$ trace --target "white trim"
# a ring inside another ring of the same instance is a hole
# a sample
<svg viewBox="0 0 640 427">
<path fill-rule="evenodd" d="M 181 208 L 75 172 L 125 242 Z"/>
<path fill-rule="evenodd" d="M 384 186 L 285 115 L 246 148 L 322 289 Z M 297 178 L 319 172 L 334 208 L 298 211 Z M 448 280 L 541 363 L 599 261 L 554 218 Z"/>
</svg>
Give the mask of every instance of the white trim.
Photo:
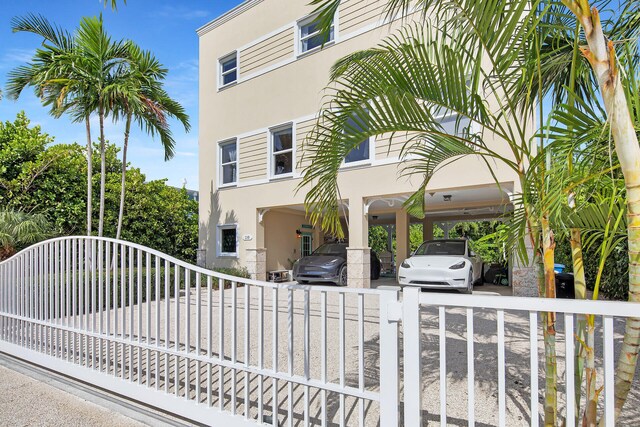
<svg viewBox="0 0 640 427">
<path fill-rule="evenodd" d="M 248 137 L 255 136 L 266 133 L 268 133 L 270 129 L 281 126 L 291 123 L 295 126 L 300 123 L 306 121 L 319 118 L 319 114 L 317 113 L 302 116 L 288 121 L 285 121 L 278 125 L 266 127 L 258 128 L 253 130 L 230 136 L 226 138 L 219 141 L 222 142 L 229 141 L 235 138 L 239 139 L 243 139 Z"/>
<path fill-rule="evenodd" d="M 229 137 L 219 141 L 218 145 L 233 141 L 235 138 L 237 145 L 237 174 L 235 183 L 221 184 L 220 160 L 217 161 L 218 172 L 217 175 L 217 189 L 222 189 L 232 187 L 239 188 L 268 183 L 289 178 L 292 179 L 299 179 L 303 176 L 301 172 L 297 167 L 297 159 L 299 154 L 297 148 L 297 130 L 299 123 L 319 118 L 320 112 L 301 116 L 290 121 L 283 122 L 278 125 L 256 129 Z M 240 140 L 249 137 L 261 135 L 266 133 L 267 145 L 267 178 L 240 182 Z M 294 162 L 291 174 L 271 176 L 271 140 L 271 130 L 283 127 L 289 124 L 292 126 L 293 136 L 293 142 Z M 381 158 L 377 158 L 376 151 L 377 144 L 385 139 L 378 139 L 375 135 L 369 137 L 369 159 L 348 163 L 342 163 L 340 170 L 343 171 L 365 167 L 385 166 L 386 165 L 417 159 L 417 156 L 408 156 L 403 159 L 397 156 Z M 439 119 L 448 118 L 448 115 L 444 114 L 437 117 Z M 220 156 L 220 150 L 218 147 L 218 156 Z"/>
<path fill-rule="evenodd" d="M 375 144 L 376 140 L 374 136 L 369 136 L 359 144 L 359 145 L 365 142 L 368 142 L 369 153 L 368 158 L 360 160 L 350 162 L 346 162 L 346 157 L 341 164 L 340 169 L 346 169 L 354 167 L 364 166 L 367 165 L 371 165 L 373 160 L 375 159 Z M 367 116 L 369 112 L 367 109 Z M 351 153 L 350 151 L 347 155 Z"/>
<path fill-rule="evenodd" d="M 333 21 L 334 29 L 334 42 L 338 44 L 341 39 L 340 32 L 340 18 L 339 7 L 335 12 Z"/>
<path fill-rule="evenodd" d="M 296 156 L 296 143 L 295 122 L 286 122 L 269 128 L 267 141 L 268 147 L 267 153 L 268 157 L 267 162 L 267 175 L 270 180 L 275 180 L 279 179 L 292 178 L 295 174 L 296 170 L 295 166 Z M 287 129 L 291 129 L 292 145 L 291 150 L 283 150 L 277 153 L 286 152 L 291 152 L 292 156 L 291 172 L 282 174 L 275 174 L 274 169 L 273 158 L 275 154 L 273 150 L 273 134 Z"/>
<path fill-rule="evenodd" d="M 333 28 L 333 37 L 328 39 L 326 42 L 321 45 L 311 49 L 306 50 L 302 50 L 302 42 L 315 37 L 321 34 L 320 30 L 301 38 L 302 27 L 312 24 L 319 14 L 310 14 L 296 21 L 295 30 L 295 43 L 296 43 L 294 51 L 296 58 L 310 54 L 324 49 L 324 48 L 335 44 L 336 34 L 335 22 L 337 11 L 335 12 L 331 27 Z"/>
<path fill-rule="evenodd" d="M 246 0 L 246 1 L 228 11 L 204 25 L 197 29 L 196 32 L 198 36 L 202 36 L 212 30 L 218 27 L 224 23 L 234 18 L 249 9 L 263 1 L 264 0 Z"/>
<path fill-rule="evenodd" d="M 219 91 L 226 88 L 236 84 L 239 82 L 240 72 L 240 67 L 239 54 L 238 49 L 234 51 L 229 53 L 218 58 L 217 63 L 217 90 Z M 236 64 L 235 68 L 225 72 L 223 72 L 223 62 L 227 62 L 233 58 L 235 57 Z M 235 71 L 236 75 L 236 79 L 234 81 L 224 84 L 223 82 L 224 76 L 233 72 Z"/>
<path fill-rule="evenodd" d="M 240 52 L 247 50 L 289 29 L 291 29 L 295 33 L 295 22 L 291 23 L 288 23 L 254 40 L 236 49 Z"/>
<path fill-rule="evenodd" d="M 262 68 L 252 73 L 245 76 L 241 76 L 239 71 L 237 84 L 240 84 L 290 64 L 311 54 L 317 52 L 317 50 L 313 50 L 301 53 L 299 51 L 299 34 L 297 24 L 299 20 L 287 24 L 238 48 L 239 55 L 244 50 L 248 49 L 261 42 L 291 27 L 294 33 L 294 56 L 275 63 L 267 67 Z M 339 12 L 336 12 L 336 16 L 334 19 L 334 40 L 323 47 L 327 49 L 340 43 L 344 42 L 378 28 L 388 25 L 401 18 L 396 18 L 392 21 L 388 22 L 384 19 L 376 21 L 350 33 L 341 34 L 339 28 Z M 241 64 L 239 63 L 239 69 Z"/>
<path fill-rule="evenodd" d="M 240 160 L 239 139 L 236 137 L 232 137 L 218 142 L 218 157 L 216 162 L 218 179 L 217 180 L 217 188 L 221 188 L 230 187 L 236 186 L 239 180 L 239 176 L 240 172 L 239 168 Z M 232 164 L 234 162 L 228 162 L 223 165 L 222 160 L 222 147 L 225 145 L 229 145 L 233 143 L 235 143 L 236 147 L 236 157 L 235 161 L 236 167 L 236 172 L 235 181 L 227 183 L 223 183 L 223 166 Z"/>
<path fill-rule="evenodd" d="M 238 228 L 238 223 L 232 223 L 230 224 L 217 224 L 216 229 L 217 230 L 216 237 L 217 248 L 216 253 L 217 257 L 222 258 L 238 258 L 239 249 Z M 236 239 L 236 251 L 232 253 L 228 252 L 222 252 L 222 230 L 228 230 L 231 229 L 235 230 Z"/>
</svg>

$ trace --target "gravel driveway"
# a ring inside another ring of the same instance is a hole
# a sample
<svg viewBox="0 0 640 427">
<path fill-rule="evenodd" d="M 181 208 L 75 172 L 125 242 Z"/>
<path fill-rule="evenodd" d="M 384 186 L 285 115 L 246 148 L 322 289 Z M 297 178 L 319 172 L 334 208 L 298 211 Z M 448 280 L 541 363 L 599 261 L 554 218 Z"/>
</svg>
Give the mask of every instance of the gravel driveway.
<svg viewBox="0 0 640 427">
<path fill-rule="evenodd" d="M 286 425 L 292 417 L 294 425 L 303 425 L 306 416 L 312 425 L 319 425 L 325 408 L 328 425 L 338 425 L 342 416 L 348 426 L 360 424 L 362 411 L 364 426 L 379 425 L 379 404 L 374 400 L 361 400 L 331 392 L 326 393 L 326 406 L 321 389 L 278 380 L 275 394 L 273 379 L 226 369 L 221 379 L 215 361 L 219 351 L 220 292 L 212 291 L 212 332 L 208 337 L 207 296 L 204 290 L 198 299 L 193 288 L 189 300 L 183 294 L 178 300 L 171 299 L 168 305 L 163 301 L 126 308 L 126 337 L 133 312 L 134 340 L 140 334 L 144 343 L 147 335 L 146 318 L 150 318 L 150 343 L 155 345 L 157 326 L 160 331 L 158 345 L 165 347 L 165 322 L 156 325 L 156 315 L 163 319 L 169 314 L 171 321 L 169 346 L 174 347 L 178 338 L 181 346 L 195 352 L 197 323 L 201 325 L 201 354 L 205 354 L 211 342 L 212 364 L 200 363 L 201 390 L 200 401 L 206 403 L 210 371 L 212 394 L 210 403 L 218 408 L 222 389 L 224 409 L 231 410 L 234 395 L 238 415 L 246 412 L 245 389 L 249 397 L 248 409 L 251 418 L 257 419 L 259 396 L 264 406 L 265 421 L 270 421 L 275 411 L 281 424 Z M 379 301 L 377 295 L 346 294 L 342 302 L 337 293 L 328 292 L 326 298 L 326 377 L 328 383 L 358 388 L 375 393 L 379 393 Z M 263 296 L 264 318 L 262 363 L 266 369 L 272 369 L 276 359 L 279 372 L 304 377 L 306 364 L 310 379 L 323 381 L 321 325 L 321 293 L 309 286 L 308 360 L 305 359 L 305 290 L 278 291 L 277 329 L 273 325 L 274 301 L 271 290 L 266 289 Z M 529 386 L 530 382 L 528 317 L 527 313 L 507 312 L 505 316 L 507 426 L 529 425 Z M 497 425 L 497 362 L 496 313 L 491 310 L 476 310 L 474 314 L 475 342 L 475 417 L 477 426 Z M 168 388 L 170 393 L 185 394 L 196 399 L 196 362 L 186 363 L 186 359 L 158 358 L 155 351 L 139 353 L 135 347 L 125 350 L 112 344 L 104 354 L 119 362 L 124 355 L 127 367 L 134 366 L 125 376 L 152 387 Z M 256 366 L 260 364 L 259 340 L 260 302 L 258 289 L 251 287 L 248 305 L 244 287 L 236 290 L 236 321 L 234 326 L 232 290 L 226 289 L 224 300 L 224 338 L 225 358 L 230 359 L 234 347 L 237 362 Z M 447 412 L 449 425 L 467 425 L 466 313 L 459 309 L 448 309 L 446 318 L 447 338 Z M 423 418 L 425 425 L 439 425 L 439 371 L 437 310 L 431 306 L 422 310 L 422 348 Z M 636 375 L 635 387 L 620 425 L 640 425 L 640 386 Z M 559 332 L 557 349 L 560 396 L 564 386 L 564 336 Z M 543 341 L 539 332 L 539 384 L 543 386 Z M 623 320 L 615 320 L 616 346 L 620 346 L 624 325 Z M 111 310 L 110 315 L 113 334 L 116 314 L 120 317 L 118 333 L 122 332 L 122 310 Z M 287 339 L 291 330 L 293 335 L 292 359 L 288 357 Z M 121 364 L 112 362 L 110 375 L 120 375 Z M 344 374 L 340 370 L 341 341 L 344 349 Z M 179 311 L 180 331 L 175 330 L 176 307 Z M 304 414 L 305 398 L 309 400 L 309 412 Z M 344 306 L 344 328 L 340 323 L 342 306 Z M 189 330 L 186 321 L 187 305 L 190 312 Z M 278 401 L 277 412 L 273 407 L 274 393 Z M 142 316 L 142 329 L 138 330 L 138 316 Z M 564 402 L 559 398 L 558 406 L 563 413 Z M 176 367 L 180 376 L 180 383 L 175 382 Z M 362 332 L 364 345 L 359 347 L 359 336 Z M 199 301 L 201 309 L 199 320 L 196 308 Z M 244 325 L 248 309 L 249 326 Z M 597 342 L 601 342 L 599 322 Z M 184 381 L 188 366 L 189 382 Z M 557 331 L 563 331 L 561 319 Z M 360 316 L 363 328 L 358 328 Z M 288 312 L 289 300 L 293 308 Z M 599 367 L 601 354 L 597 354 Z"/>
<path fill-rule="evenodd" d="M 0 365 L 0 426 L 76 426 L 135 427 L 144 425 L 124 416 L 82 399 L 43 382 L 4 367 Z"/>
</svg>

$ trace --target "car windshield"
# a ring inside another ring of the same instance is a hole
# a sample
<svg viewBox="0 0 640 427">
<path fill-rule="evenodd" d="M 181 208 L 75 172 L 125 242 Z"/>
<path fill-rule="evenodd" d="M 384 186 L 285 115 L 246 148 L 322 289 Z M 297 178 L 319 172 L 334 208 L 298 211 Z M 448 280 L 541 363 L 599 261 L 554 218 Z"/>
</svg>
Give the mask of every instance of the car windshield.
<svg viewBox="0 0 640 427">
<path fill-rule="evenodd" d="M 443 241 L 431 241 L 423 243 L 416 251 L 414 255 L 434 255 L 457 256 L 465 256 L 465 241 L 441 240 Z"/>
<path fill-rule="evenodd" d="M 335 255 L 344 256 L 346 253 L 346 246 L 343 244 L 338 244 L 334 243 L 332 244 L 326 244 L 321 246 L 314 251 L 311 255 Z"/>
</svg>

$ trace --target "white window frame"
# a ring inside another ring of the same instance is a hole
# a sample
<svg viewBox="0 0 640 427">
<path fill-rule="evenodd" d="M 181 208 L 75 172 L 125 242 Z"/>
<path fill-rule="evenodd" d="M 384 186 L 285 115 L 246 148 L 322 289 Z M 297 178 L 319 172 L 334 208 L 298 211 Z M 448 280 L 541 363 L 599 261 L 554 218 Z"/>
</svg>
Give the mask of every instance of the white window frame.
<svg viewBox="0 0 640 427">
<path fill-rule="evenodd" d="M 228 257 L 237 258 L 238 256 L 239 239 L 238 238 L 238 226 L 237 222 L 232 224 L 217 224 L 217 257 Z M 222 234 L 223 230 L 229 230 L 231 229 L 235 230 L 236 240 L 236 245 L 235 252 L 231 253 L 232 252 L 222 252 Z"/>
<path fill-rule="evenodd" d="M 218 188 L 222 188 L 227 187 L 236 186 L 238 182 L 240 170 L 239 169 L 239 150 L 238 141 L 237 137 L 218 142 L 218 159 L 217 163 L 218 169 Z M 229 145 L 234 143 L 236 147 L 236 157 L 235 161 L 224 163 L 222 161 L 222 150 L 223 146 Z M 236 172 L 235 181 L 227 183 L 223 182 L 224 169 L 223 166 L 233 164 L 234 162 L 236 165 Z"/>
<path fill-rule="evenodd" d="M 340 168 L 343 169 L 348 169 L 354 167 L 364 166 L 372 164 L 375 157 L 375 147 L 376 139 L 374 135 L 367 138 L 369 142 L 369 154 L 367 159 L 356 161 L 350 162 L 346 162 L 346 158 L 342 160 Z"/>
<path fill-rule="evenodd" d="M 296 56 L 298 57 L 310 54 L 318 51 L 329 45 L 336 43 L 337 31 L 338 31 L 337 18 L 335 15 L 331 27 L 333 30 L 333 38 L 326 41 L 323 45 L 307 50 L 303 50 L 303 42 L 318 35 L 319 31 L 313 33 L 304 37 L 301 36 L 302 27 L 312 23 L 317 18 L 318 14 L 315 14 L 304 17 L 296 22 L 295 41 L 295 46 Z"/>
<path fill-rule="evenodd" d="M 296 131 L 296 127 L 294 122 L 289 122 L 269 128 L 268 147 L 268 153 L 269 157 L 268 161 L 269 175 L 268 175 L 270 179 L 277 179 L 290 178 L 294 176 L 296 172 Z M 290 150 L 285 150 L 274 152 L 273 146 L 274 140 L 274 133 L 291 128 L 292 138 L 292 146 Z M 274 156 L 279 153 L 286 153 L 291 151 L 292 155 L 292 170 L 290 173 L 280 174 L 275 174 L 275 169 Z"/>
<path fill-rule="evenodd" d="M 238 52 L 234 51 L 218 59 L 218 90 L 237 84 L 238 83 L 240 70 L 239 63 L 239 59 Z M 235 58 L 236 62 L 236 67 L 223 73 L 223 63 L 233 58 Z M 226 75 L 236 71 L 236 79 L 232 82 L 225 84 L 223 83 L 225 74 Z"/>
</svg>

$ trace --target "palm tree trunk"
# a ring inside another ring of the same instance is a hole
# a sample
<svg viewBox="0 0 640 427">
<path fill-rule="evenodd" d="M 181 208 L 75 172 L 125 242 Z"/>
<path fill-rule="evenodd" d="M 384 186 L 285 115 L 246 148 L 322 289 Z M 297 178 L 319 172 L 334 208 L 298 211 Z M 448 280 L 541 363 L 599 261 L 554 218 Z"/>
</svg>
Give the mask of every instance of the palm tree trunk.
<svg viewBox="0 0 640 427">
<path fill-rule="evenodd" d="M 99 112 L 100 134 L 100 144 L 101 166 L 100 191 L 100 198 L 99 221 L 99 230 L 98 234 L 101 238 L 103 236 L 104 222 L 105 200 L 106 171 L 106 154 L 105 149 L 104 126 L 104 113 L 101 107 Z"/>
<path fill-rule="evenodd" d="M 126 175 L 127 163 L 127 153 L 131 122 L 132 116 L 129 114 L 126 121 L 124 137 L 123 150 L 121 185 L 120 204 L 117 230 L 116 239 L 120 239 L 122 227 L 125 196 Z"/>
<path fill-rule="evenodd" d="M 555 328 L 556 314 L 552 312 L 547 312 L 544 317 L 545 321 L 544 330 L 545 354 L 545 403 L 544 407 L 545 417 L 545 426 L 555 426 L 557 421 L 557 371 L 556 348 L 556 332 Z M 545 298 L 556 298 L 555 285 L 554 258 L 555 243 L 553 233 L 550 228 L 548 219 L 544 215 L 541 221 L 543 244 L 543 259 L 545 287 Z"/>
<path fill-rule="evenodd" d="M 595 331 L 594 316 L 588 316 L 586 331 L 586 344 L 585 348 L 586 356 L 586 369 L 585 373 L 586 379 L 586 402 L 585 411 L 582 424 L 583 427 L 596 427 L 597 423 L 597 409 L 598 397 L 596 387 L 595 350 L 594 352 L 595 338 Z"/>
<path fill-rule="evenodd" d="M 580 20 L 589 46 L 581 49 L 583 54 L 589 61 L 598 81 L 611 128 L 611 132 L 625 182 L 627 197 L 627 211 L 629 258 L 629 302 L 640 302 L 640 148 L 617 67 L 613 41 L 607 41 L 604 35 L 598 9 L 590 9 L 588 1 L 584 0 L 579 3 L 571 0 L 562 0 Z M 617 420 L 627 399 L 635 373 L 640 345 L 640 318 L 628 318 L 622 348 L 616 369 L 615 390 L 615 416 Z"/>
<path fill-rule="evenodd" d="M 90 236 L 92 231 L 92 147 L 91 136 L 90 117 L 88 114 L 85 119 L 87 139 L 87 235 Z"/>
<path fill-rule="evenodd" d="M 586 337 L 585 331 L 586 327 L 586 316 L 580 314 L 578 317 L 575 345 L 574 381 L 576 425 L 578 425 L 581 409 L 582 385 L 585 361 L 586 351 L 584 344 Z M 575 299 L 586 299 L 586 282 L 584 272 L 584 267 L 581 240 L 581 230 L 574 228 L 570 230 L 570 238 L 575 289 Z"/>
</svg>

